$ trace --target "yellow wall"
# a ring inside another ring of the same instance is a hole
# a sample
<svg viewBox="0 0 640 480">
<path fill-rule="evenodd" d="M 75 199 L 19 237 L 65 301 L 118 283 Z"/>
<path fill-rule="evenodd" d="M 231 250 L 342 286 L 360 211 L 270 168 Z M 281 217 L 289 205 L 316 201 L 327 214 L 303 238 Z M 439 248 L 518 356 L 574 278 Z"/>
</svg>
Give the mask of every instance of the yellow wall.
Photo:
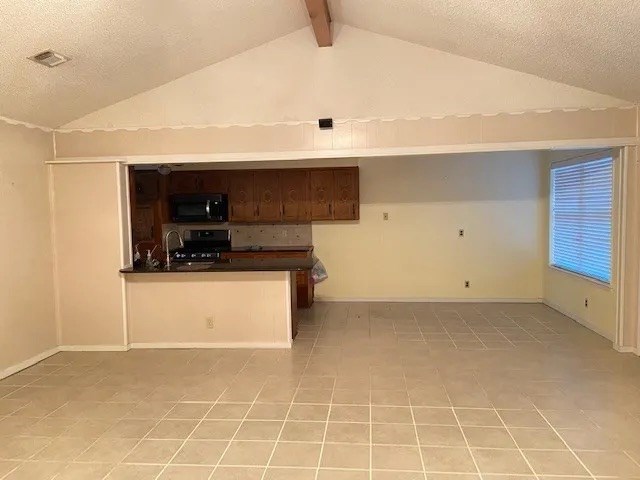
<svg viewBox="0 0 640 480">
<path fill-rule="evenodd" d="M 618 202 L 614 200 L 613 222 L 612 277 L 611 285 L 604 285 L 571 273 L 566 272 L 549 266 L 549 204 L 548 200 L 550 176 L 549 171 L 550 163 L 580 156 L 588 155 L 592 152 L 569 151 L 565 152 L 554 152 L 548 155 L 543 167 L 543 172 L 546 203 L 544 208 L 545 216 L 546 235 L 545 247 L 544 302 L 588 327 L 605 337 L 613 341 L 615 337 L 616 321 L 617 287 L 616 282 L 617 268 L 615 260 L 617 253 L 617 237 L 618 223 L 616 219 L 618 208 Z M 619 160 L 616 159 L 616 174 L 619 174 Z M 614 199 L 618 196 L 618 189 L 614 188 Z M 585 307 L 585 299 L 588 299 L 588 307 Z"/>
<path fill-rule="evenodd" d="M 120 210 L 119 165 L 114 163 L 52 165 L 53 215 L 56 250 L 56 279 L 59 298 L 58 302 L 60 333 L 60 345 L 65 346 L 124 346 L 126 342 L 126 332 L 124 318 L 124 292 L 119 270 L 123 265 L 123 250 L 121 246 L 124 236 L 122 232 L 122 214 Z"/>
<path fill-rule="evenodd" d="M 0 233 L 0 250 L 2 254 L 0 258 L 0 367 L 0 378 L 13 371 L 13 367 L 57 346 L 54 310 L 52 251 L 49 217 L 49 204 L 47 180 L 47 168 L 44 162 L 53 158 L 52 134 L 43 131 L 10 124 L 0 121 Z"/>
<path fill-rule="evenodd" d="M 533 152 L 506 153 L 370 159 L 360 160 L 361 218 L 359 222 L 313 223 L 313 239 L 317 255 L 328 269 L 329 279 L 316 287 L 318 298 L 351 299 L 525 299 L 536 300 L 542 297 L 543 255 L 545 214 L 541 183 L 541 156 Z M 471 281 L 471 288 L 464 289 L 464 280 Z M 389 221 L 383 221 L 383 212 L 389 212 Z M 458 237 L 458 229 L 466 230 L 463 238 Z"/>
</svg>

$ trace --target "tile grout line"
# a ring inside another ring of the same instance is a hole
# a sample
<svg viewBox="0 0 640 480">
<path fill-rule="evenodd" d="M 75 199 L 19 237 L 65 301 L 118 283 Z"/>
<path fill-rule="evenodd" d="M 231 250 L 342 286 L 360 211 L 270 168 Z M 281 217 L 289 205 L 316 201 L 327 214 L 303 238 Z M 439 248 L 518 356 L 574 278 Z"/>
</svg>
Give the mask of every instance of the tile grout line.
<svg viewBox="0 0 640 480">
<path fill-rule="evenodd" d="M 408 395 L 409 401 L 409 407 L 411 414 L 413 426 L 417 444 L 418 451 L 422 467 L 424 479 L 427 480 L 426 467 L 422 450 L 421 442 L 419 436 L 416 423 L 415 418 L 413 407 L 410 395 Z M 403 369 L 403 377 L 405 381 L 405 387 L 406 385 L 406 374 Z"/>
<path fill-rule="evenodd" d="M 319 476 L 322 463 L 322 460 L 324 451 L 324 447 L 326 443 L 326 438 L 328 429 L 329 421 L 331 414 L 333 403 L 333 397 L 335 393 L 335 386 L 336 382 L 334 378 L 333 388 L 331 396 L 331 400 L 329 406 L 326 418 L 325 426 L 323 434 L 323 438 L 320 449 L 316 470 L 314 478 L 317 480 Z"/>
<path fill-rule="evenodd" d="M 226 387 L 220 394 L 200 420 L 194 427 L 176 451 L 167 462 L 155 478 L 158 479 L 164 472 L 178 454 L 186 444 L 193 434 L 202 423 L 206 419 L 208 415 L 218 402 L 219 400 L 229 387 Z M 168 415 L 173 408 L 164 416 Z M 102 479 L 106 480 L 107 476 Z M 134 450 L 132 449 L 129 454 Z"/>
<path fill-rule="evenodd" d="M 258 397 L 266 385 L 266 379 L 262 386 L 255 396 L 249 407 L 243 417 L 240 421 L 237 428 L 232 436 L 228 441 L 226 446 L 215 465 L 208 478 L 211 479 L 219 467 L 225 454 L 226 454 L 248 416 L 250 412 L 254 406 L 256 402 Z M 168 466 L 173 459 L 173 458 L 168 462 Z M 220 395 L 220 399 L 224 393 Z M 174 456 L 179 452 L 179 449 Z M 210 411 L 206 414 L 208 415 Z"/>
<path fill-rule="evenodd" d="M 596 477 L 579 457 L 576 453 L 565 440 L 560 434 L 555 427 L 551 424 L 547 418 L 538 408 L 534 403 L 533 407 L 538 413 L 545 421 L 559 438 L 560 438 L 567 448 L 582 466 L 592 479 L 596 480 Z"/>
<path fill-rule="evenodd" d="M 501 423 L 516 446 L 521 456 L 524 460 L 530 469 L 536 479 L 540 478 L 536 471 L 533 467 L 528 459 L 524 454 L 520 446 L 513 436 L 509 428 L 504 421 L 498 410 L 494 408 L 494 411 L 499 419 Z"/>
<path fill-rule="evenodd" d="M 464 440 L 468 451 L 471 457 L 474 464 L 480 480 L 483 480 L 483 475 L 480 470 L 479 466 L 472 451 L 470 446 L 466 435 L 463 429 L 457 414 L 448 393 L 445 387 L 445 391 L 449 400 L 451 410 L 456 420 L 458 428 L 462 434 Z"/>
<path fill-rule="evenodd" d="M 292 397 L 281 427 L 269 457 L 266 463 L 266 465 L 261 477 L 261 480 L 265 480 L 267 472 L 270 467 L 273 458 L 291 411 L 297 394 L 300 389 L 300 385 L 304 376 L 304 373 L 310 364 L 313 353 L 317 345 L 320 330 L 324 324 L 324 315 L 321 323 L 320 328 L 308 355 L 307 361 L 298 381 L 296 389 Z M 211 475 L 210 479 L 216 471 L 215 471 Z M 326 426 L 325 428 L 325 434 L 326 432 Z M 335 388 L 335 381 L 334 386 Z M 328 415 L 327 420 L 328 422 Z"/>
</svg>

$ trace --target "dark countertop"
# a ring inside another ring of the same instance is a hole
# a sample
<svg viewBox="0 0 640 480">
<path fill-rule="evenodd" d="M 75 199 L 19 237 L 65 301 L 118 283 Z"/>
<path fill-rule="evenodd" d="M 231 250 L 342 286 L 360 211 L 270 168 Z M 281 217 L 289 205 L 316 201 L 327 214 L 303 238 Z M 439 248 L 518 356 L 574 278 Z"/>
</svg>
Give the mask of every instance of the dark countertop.
<svg viewBox="0 0 640 480">
<path fill-rule="evenodd" d="M 245 258 L 240 259 L 220 260 L 213 262 L 195 262 L 190 264 L 183 262 L 173 262 L 169 270 L 164 268 L 154 269 L 147 269 L 143 267 L 130 267 L 119 270 L 124 274 L 150 274 L 183 273 L 231 272 L 279 271 L 301 271 L 310 270 L 313 266 L 313 260 L 310 258 L 269 258 L 265 259 Z"/>
<path fill-rule="evenodd" d="M 243 247 L 232 247 L 230 251 L 233 252 L 305 252 L 311 250 L 313 250 L 313 246 L 247 246 Z"/>
</svg>

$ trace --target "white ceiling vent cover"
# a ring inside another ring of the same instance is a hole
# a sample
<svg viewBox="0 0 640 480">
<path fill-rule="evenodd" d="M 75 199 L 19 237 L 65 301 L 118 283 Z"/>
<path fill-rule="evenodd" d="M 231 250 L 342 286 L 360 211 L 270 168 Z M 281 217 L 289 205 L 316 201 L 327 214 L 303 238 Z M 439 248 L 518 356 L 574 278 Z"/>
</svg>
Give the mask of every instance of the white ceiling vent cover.
<svg viewBox="0 0 640 480">
<path fill-rule="evenodd" d="M 52 68 L 67 62 L 71 59 L 70 58 L 58 53 L 51 50 L 46 50 L 31 57 L 27 57 L 31 60 L 35 62 L 46 66 Z"/>
</svg>

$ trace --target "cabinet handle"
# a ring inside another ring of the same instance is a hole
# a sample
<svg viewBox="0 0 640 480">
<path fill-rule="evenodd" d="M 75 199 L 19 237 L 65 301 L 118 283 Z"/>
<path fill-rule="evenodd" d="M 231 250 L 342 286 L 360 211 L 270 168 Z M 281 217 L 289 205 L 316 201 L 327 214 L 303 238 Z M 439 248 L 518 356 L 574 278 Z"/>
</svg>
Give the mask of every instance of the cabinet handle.
<svg viewBox="0 0 640 480">
<path fill-rule="evenodd" d="M 260 212 L 259 203 L 256 207 L 256 215 L 259 216 L 260 214 Z"/>
<path fill-rule="evenodd" d="M 231 217 L 234 217 L 234 207 L 232 204 L 231 209 Z"/>
<path fill-rule="evenodd" d="M 332 208 L 332 204 L 330 203 L 328 204 L 329 210 L 329 215 L 332 215 L 333 213 Z"/>
<path fill-rule="evenodd" d="M 354 218 L 356 215 L 356 211 L 355 204 L 353 204 L 352 207 L 352 212 Z"/>
</svg>

